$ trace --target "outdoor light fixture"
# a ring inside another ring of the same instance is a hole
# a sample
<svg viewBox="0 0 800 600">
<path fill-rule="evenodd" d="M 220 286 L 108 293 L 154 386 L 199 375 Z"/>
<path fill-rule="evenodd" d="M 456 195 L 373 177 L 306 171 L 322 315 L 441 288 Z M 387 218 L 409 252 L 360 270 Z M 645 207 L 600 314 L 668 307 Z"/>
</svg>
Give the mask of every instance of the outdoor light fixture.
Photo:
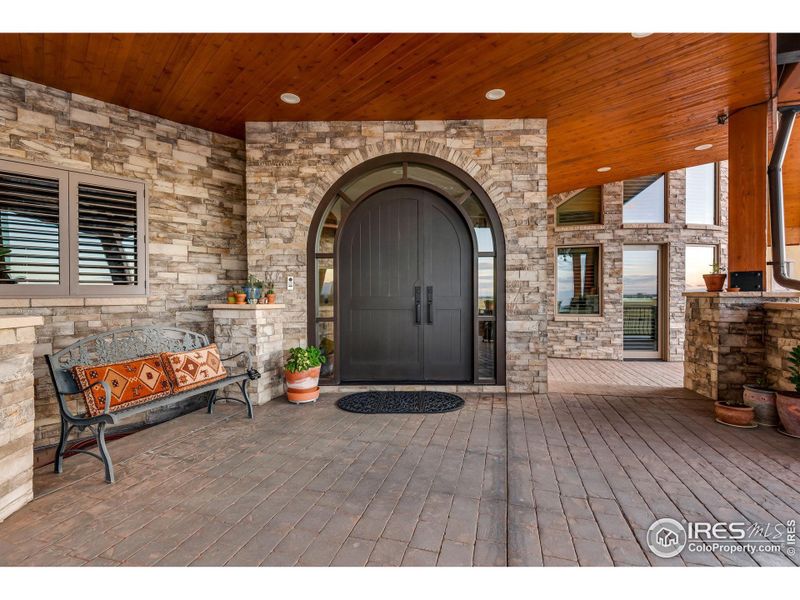
<svg viewBox="0 0 800 600">
<path fill-rule="evenodd" d="M 602 166 L 604 167 L 597 168 L 597 172 L 603 173 L 611 170 L 611 167 L 607 166 Z"/>
<path fill-rule="evenodd" d="M 484 96 L 489 100 L 495 101 L 503 98 L 506 94 L 505 90 L 498 88 L 489 90 Z"/>
<path fill-rule="evenodd" d="M 284 103 L 291 104 L 298 104 L 300 101 L 300 97 L 296 94 L 288 92 L 281 94 L 280 98 Z"/>
<path fill-rule="evenodd" d="M 713 147 L 713 144 L 707 143 L 703 144 L 702 144 L 695 147 L 694 150 L 699 151 L 707 150 Z"/>
<path fill-rule="evenodd" d="M 639 39 L 647 37 L 653 34 L 651 33 L 653 32 L 643 32 L 641 33 L 635 32 L 630 34 L 633 38 Z"/>
</svg>

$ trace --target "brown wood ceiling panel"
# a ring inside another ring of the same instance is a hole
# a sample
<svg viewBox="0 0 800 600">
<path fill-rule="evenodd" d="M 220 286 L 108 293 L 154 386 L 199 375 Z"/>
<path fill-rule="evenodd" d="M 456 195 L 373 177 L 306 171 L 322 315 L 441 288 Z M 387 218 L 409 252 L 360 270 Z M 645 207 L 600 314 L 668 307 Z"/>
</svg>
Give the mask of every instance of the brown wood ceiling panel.
<svg viewBox="0 0 800 600">
<path fill-rule="evenodd" d="M 765 34 L 657 34 L 638 40 L 626 34 L 197 34 L 0 34 L 0 72 L 49 85 L 229 135 L 243 138 L 245 121 L 288 120 L 383 120 L 546 117 L 549 121 L 548 176 L 551 193 L 727 158 L 727 128 L 716 124 L 716 115 L 766 100 L 770 92 L 769 36 Z M 294 107 L 280 102 L 279 95 L 287 90 L 299 94 L 303 101 Z M 504 100 L 488 102 L 483 93 L 495 86 L 507 90 Z M 692 149 L 702 143 L 714 143 L 712 150 L 698 153 Z M 596 173 L 599 166 L 612 166 L 610 173 Z"/>
</svg>

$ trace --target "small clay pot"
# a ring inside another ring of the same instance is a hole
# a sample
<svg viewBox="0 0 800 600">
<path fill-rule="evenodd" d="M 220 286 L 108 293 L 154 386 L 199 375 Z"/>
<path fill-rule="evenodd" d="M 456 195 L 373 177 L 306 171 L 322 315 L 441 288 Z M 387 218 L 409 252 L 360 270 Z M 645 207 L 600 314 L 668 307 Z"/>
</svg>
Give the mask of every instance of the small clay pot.
<svg viewBox="0 0 800 600">
<path fill-rule="evenodd" d="M 239 294 L 235 294 L 236 302 L 234 303 L 239 304 L 246 304 L 247 302 L 247 294 L 243 293 Z"/>
<path fill-rule="evenodd" d="M 236 303 L 236 298 L 235 294 L 229 294 L 227 297 L 227 302 L 228 304 L 232 304 Z"/>
<path fill-rule="evenodd" d="M 728 287 L 726 291 L 730 293 L 735 293 L 740 291 L 740 288 L 736 287 Z"/>
<path fill-rule="evenodd" d="M 268 305 L 269 304 L 275 304 L 276 302 L 276 294 L 272 293 L 273 294 L 267 294 L 266 296 Z"/>
<path fill-rule="evenodd" d="M 720 292 L 724 289 L 724 285 L 727 275 L 728 274 L 722 273 L 716 273 L 714 274 L 704 274 L 703 276 L 705 284 L 708 292 Z"/>
<path fill-rule="evenodd" d="M 748 406 L 754 408 L 755 418 L 756 422 L 760 425 L 772 427 L 779 425 L 779 421 L 776 406 L 776 393 L 772 390 L 759 388 L 755 386 L 745 385 L 743 389 L 743 402 Z"/>
<path fill-rule="evenodd" d="M 731 405 L 718 401 L 715 404 L 715 416 L 718 421 L 725 424 L 741 427 L 749 427 L 753 426 L 754 416 L 754 408 L 747 406 L 741 406 Z"/>
</svg>

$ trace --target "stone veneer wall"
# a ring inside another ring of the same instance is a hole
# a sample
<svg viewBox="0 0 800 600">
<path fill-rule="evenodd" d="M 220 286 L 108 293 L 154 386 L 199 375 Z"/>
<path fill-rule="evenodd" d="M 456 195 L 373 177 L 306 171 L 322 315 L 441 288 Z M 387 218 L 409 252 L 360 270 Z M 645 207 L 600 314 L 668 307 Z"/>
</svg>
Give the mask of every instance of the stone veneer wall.
<svg viewBox="0 0 800 600">
<path fill-rule="evenodd" d="M 685 170 L 671 171 L 668 175 L 668 222 L 663 224 L 623 224 L 623 202 L 622 181 L 603 185 L 603 225 L 555 226 L 555 205 L 574 195 L 576 191 L 551 196 L 548 203 L 548 234 L 547 272 L 549 357 L 623 360 L 623 250 L 625 244 L 658 244 L 666 249 L 669 298 L 665 304 L 669 311 L 669 333 L 665 357 L 671 361 L 681 361 L 684 357 L 685 302 L 683 296 L 685 289 L 685 249 L 687 244 L 717 244 L 720 250 L 720 264 L 727 265 L 727 162 L 720 164 L 720 225 L 687 225 L 685 221 Z M 556 317 L 555 276 L 555 246 L 584 245 L 601 244 L 602 315 L 598 317 Z"/>
<path fill-rule="evenodd" d="M 34 400 L 33 352 L 36 339 L 34 327 L 42 323 L 41 317 L 0 318 L 0 522 L 33 498 L 32 480 L 33 476 Z"/>
<path fill-rule="evenodd" d="M 800 303 L 768 303 L 764 305 L 766 310 L 765 329 L 765 379 L 769 388 L 787 391 L 794 391 L 795 387 L 790 380 L 789 363 L 788 359 L 790 351 L 800 343 Z"/>
<path fill-rule="evenodd" d="M 686 324 L 684 386 L 704 396 L 717 400 L 729 401 L 741 399 L 743 384 L 754 384 L 765 375 L 767 326 L 765 304 L 773 302 L 797 303 L 800 294 L 793 292 L 758 292 L 714 293 L 686 293 Z"/>
<path fill-rule="evenodd" d="M 148 297 L 99 299 L 91 298 L 0 300 L 0 314 L 42 315 L 45 324 L 37 330 L 36 364 L 36 445 L 55 442 L 58 434 L 58 413 L 49 377 L 42 356 L 86 336 L 112 328 L 153 323 L 175 325 L 212 334 L 213 326 L 208 304 L 221 299 L 224 291 L 246 279 L 244 170 L 244 142 L 132 110 L 0 74 L 0 157 L 32 161 L 40 164 L 136 178 L 145 182 L 149 213 L 148 238 L 150 285 Z"/>
<path fill-rule="evenodd" d="M 546 389 L 546 281 L 545 264 L 546 240 L 546 121 L 539 119 L 499 120 L 366 122 L 287 122 L 247 124 L 248 265 L 252 274 L 274 274 L 279 301 L 288 305 L 284 316 L 284 334 L 287 346 L 306 342 L 306 302 L 308 287 L 306 272 L 306 246 L 311 220 L 323 195 L 339 177 L 368 158 L 398 152 L 423 153 L 445 159 L 466 171 L 485 189 L 500 214 L 506 240 L 507 302 L 507 383 L 510 390 L 540 392 Z M 294 291 L 286 291 L 286 275 L 294 275 Z"/>
</svg>

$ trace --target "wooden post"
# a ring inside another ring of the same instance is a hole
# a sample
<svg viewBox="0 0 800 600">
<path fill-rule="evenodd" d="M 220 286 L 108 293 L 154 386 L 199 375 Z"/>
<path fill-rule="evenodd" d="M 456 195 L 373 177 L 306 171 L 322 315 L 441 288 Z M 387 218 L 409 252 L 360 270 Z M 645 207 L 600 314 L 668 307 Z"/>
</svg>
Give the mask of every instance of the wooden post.
<svg viewBox="0 0 800 600">
<path fill-rule="evenodd" d="M 766 269 L 768 214 L 767 210 L 768 198 L 767 168 L 768 164 L 768 129 L 770 112 L 768 102 L 734 112 L 729 118 L 728 209 L 728 271 L 761 271 L 766 289 L 767 283 Z"/>
</svg>

